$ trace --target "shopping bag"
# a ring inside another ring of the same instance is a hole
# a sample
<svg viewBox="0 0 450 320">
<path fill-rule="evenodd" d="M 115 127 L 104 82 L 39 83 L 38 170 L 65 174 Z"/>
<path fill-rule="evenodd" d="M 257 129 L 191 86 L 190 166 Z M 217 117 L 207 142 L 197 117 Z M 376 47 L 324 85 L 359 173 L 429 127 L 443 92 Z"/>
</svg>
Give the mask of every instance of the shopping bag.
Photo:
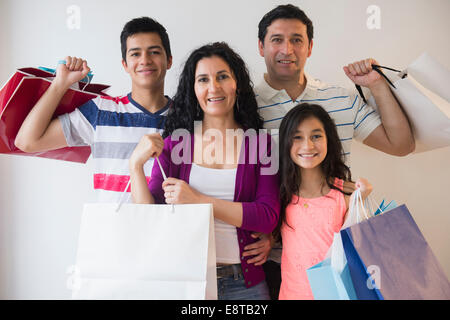
<svg viewBox="0 0 450 320">
<path fill-rule="evenodd" d="M 216 260 L 214 230 L 214 222 L 211 204 L 161 205 L 124 204 L 118 209 L 118 204 L 86 204 L 83 211 L 79 237 L 76 265 L 72 269 L 71 282 L 72 296 L 75 299 L 217 299 Z"/>
<path fill-rule="evenodd" d="M 335 233 L 332 243 L 323 261 L 307 269 L 308 280 L 315 300 L 355 300 L 357 299 L 354 287 L 352 281 L 344 250 L 340 233 Z M 344 222 L 341 230 L 369 218 L 372 214 L 368 210 L 362 199 L 361 194 L 359 189 L 357 189 L 351 199 L 347 216 Z"/>
<path fill-rule="evenodd" d="M 362 300 L 399 299 L 450 299 L 450 284 L 443 270 L 413 219 L 405 205 L 401 206 L 340 231 L 350 273 L 357 297 Z"/>
<path fill-rule="evenodd" d="M 34 68 L 18 69 L 0 90 L 0 153 L 33 156 L 77 162 L 86 163 L 91 151 L 89 146 L 77 147 L 68 147 L 49 151 L 34 153 L 24 153 L 15 146 L 14 141 L 21 126 L 26 117 L 36 103 L 49 87 L 54 77 L 53 73 Z M 99 84 L 94 84 L 80 82 L 69 88 L 63 97 L 54 114 L 54 118 L 62 114 L 70 112 L 74 110 L 88 101 L 100 95 L 108 95 L 102 91 L 106 89 L 110 86 Z"/>
<path fill-rule="evenodd" d="M 414 152 L 417 153 L 444 147 L 450 146 L 450 71 L 425 52 L 403 71 L 401 71 L 381 66 L 373 65 L 374 69 L 385 77 L 391 86 L 391 90 L 399 102 L 410 121 L 416 142 L 416 148 Z M 389 73 L 385 76 L 380 70 L 380 68 L 385 68 L 398 73 Z M 374 100 L 371 96 L 371 104 L 374 105 Z M 365 96 L 360 92 L 363 98 Z"/>
</svg>

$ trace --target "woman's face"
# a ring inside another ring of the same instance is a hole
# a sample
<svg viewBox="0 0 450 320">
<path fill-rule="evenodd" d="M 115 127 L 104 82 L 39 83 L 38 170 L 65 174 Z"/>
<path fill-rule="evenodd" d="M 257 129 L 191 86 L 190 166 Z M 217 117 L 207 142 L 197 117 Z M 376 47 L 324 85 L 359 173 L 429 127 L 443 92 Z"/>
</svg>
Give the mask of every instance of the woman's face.
<svg viewBox="0 0 450 320">
<path fill-rule="evenodd" d="M 233 74 L 228 64 L 221 58 L 217 56 L 211 56 L 213 57 L 202 58 L 197 64 L 195 75 L 195 81 L 194 88 L 197 99 L 200 106 L 206 116 L 221 117 L 234 117 L 233 110 L 236 99 L 236 95 L 237 83 Z"/>
</svg>

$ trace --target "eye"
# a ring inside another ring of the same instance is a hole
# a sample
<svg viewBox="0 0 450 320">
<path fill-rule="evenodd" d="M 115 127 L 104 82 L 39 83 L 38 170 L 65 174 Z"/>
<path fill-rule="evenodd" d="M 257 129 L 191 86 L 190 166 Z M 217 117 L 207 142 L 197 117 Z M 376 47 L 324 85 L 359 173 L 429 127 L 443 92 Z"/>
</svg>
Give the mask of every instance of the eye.
<svg viewBox="0 0 450 320">
<path fill-rule="evenodd" d="M 223 80 L 228 78 L 230 77 L 226 74 L 219 74 L 217 78 L 219 80 Z"/>
<path fill-rule="evenodd" d="M 150 54 L 153 55 L 158 55 L 161 53 L 158 51 L 150 51 Z"/>
<path fill-rule="evenodd" d="M 282 39 L 280 38 L 274 38 L 273 37 L 272 42 L 277 43 L 278 43 L 282 42 Z"/>
<path fill-rule="evenodd" d="M 134 52 L 133 54 L 132 52 L 130 56 L 135 57 L 139 55 L 139 53 L 138 52 Z"/>
<path fill-rule="evenodd" d="M 203 83 L 208 82 L 209 79 L 206 77 L 201 77 L 197 79 L 197 82 L 199 82 Z"/>
<path fill-rule="evenodd" d="M 313 139 L 311 140 L 317 140 L 323 137 L 321 136 L 323 135 L 317 134 L 315 136 L 314 134 L 311 138 Z"/>
<path fill-rule="evenodd" d="M 296 38 L 292 40 L 294 43 L 302 43 L 302 39 L 300 38 Z"/>
<path fill-rule="evenodd" d="M 303 139 L 303 137 L 299 135 L 295 135 L 293 138 L 293 140 L 297 140 L 298 141 Z"/>
</svg>

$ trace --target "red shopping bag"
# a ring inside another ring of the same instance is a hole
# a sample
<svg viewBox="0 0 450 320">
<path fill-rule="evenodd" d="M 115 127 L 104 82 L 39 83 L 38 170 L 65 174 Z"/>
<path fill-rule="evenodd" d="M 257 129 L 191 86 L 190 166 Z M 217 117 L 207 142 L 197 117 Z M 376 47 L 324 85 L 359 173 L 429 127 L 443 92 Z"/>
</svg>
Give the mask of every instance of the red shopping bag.
<svg viewBox="0 0 450 320">
<path fill-rule="evenodd" d="M 33 107 L 48 88 L 54 78 L 54 74 L 35 68 L 23 68 L 17 70 L 15 73 L 0 90 L 0 153 L 42 157 L 46 158 L 85 163 L 90 155 L 91 150 L 89 146 L 79 147 L 68 147 L 49 151 L 34 153 L 27 153 L 23 152 L 16 147 L 14 143 L 17 134 L 24 120 Z M 79 89 L 70 88 L 64 95 L 53 116 L 54 118 L 65 113 L 71 112 L 88 101 L 100 95 L 105 96 L 108 94 L 101 92 L 110 86 L 99 84 L 87 84 L 79 81 L 78 85 Z"/>
</svg>

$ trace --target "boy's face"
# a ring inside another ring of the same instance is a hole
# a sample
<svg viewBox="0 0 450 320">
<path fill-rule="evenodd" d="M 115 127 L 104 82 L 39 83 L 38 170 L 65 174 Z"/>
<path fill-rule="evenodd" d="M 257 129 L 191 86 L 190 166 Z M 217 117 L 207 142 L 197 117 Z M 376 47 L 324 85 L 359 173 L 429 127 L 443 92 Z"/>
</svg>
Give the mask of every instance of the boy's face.
<svg viewBox="0 0 450 320">
<path fill-rule="evenodd" d="M 130 74 L 132 81 L 133 88 L 137 87 L 147 89 L 152 89 L 157 88 L 164 84 L 166 72 L 172 66 L 172 57 L 167 57 L 160 36 L 154 32 L 148 32 L 144 33 L 137 33 L 127 38 L 127 42 L 126 61 L 121 61 L 126 72 Z"/>
<path fill-rule="evenodd" d="M 267 28 L 267 32 L 263 43 L 259 40 L 259 51 L 261 56 L 264 57 L 269 76 L 275 79 L 286 81 L 298 79 L 306 63 L 307 58 L 311 56 L 313 41 L 309 42 L 306 25 L 296 19 L 278 19 L 273 21 L 271 25 Z"/>
</svg>

